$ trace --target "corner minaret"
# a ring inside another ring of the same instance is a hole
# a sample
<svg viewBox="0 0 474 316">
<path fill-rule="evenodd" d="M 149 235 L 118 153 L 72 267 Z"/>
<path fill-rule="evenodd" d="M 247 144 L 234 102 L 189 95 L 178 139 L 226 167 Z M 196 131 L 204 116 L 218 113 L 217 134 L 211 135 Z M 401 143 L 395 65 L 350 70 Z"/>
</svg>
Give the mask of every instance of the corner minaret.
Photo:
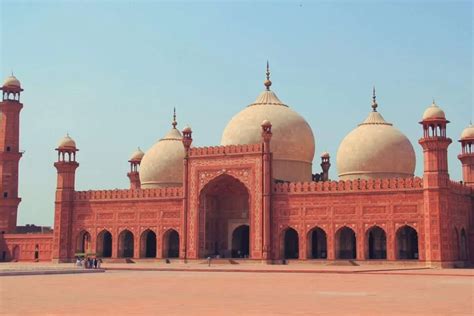
<svg viewBox="0 0 474 316">
<path fill-rule="evenodd" d="M 57 183 L 55 203 L 54 232 L 52 258 L 54 262 L 67 262 L 71 260 L 74 254 L 73 251 L 72 234 L 71 230 L 72 226 L 74 201 L 75 183 L 75 171 L 79 165 L 76 161 L 76 153 L 78 150 L 75 141 L 68 135 L 61 139 L 56 150 L 58 153 L 58 160 L 54 164 L 57 170 Z"/>
<path fill-rule="evenodd" d="M 461 150 L 461 154 L 458 155 L 458 159 L 462 162 L 462 170 L 463 180 L 466 185 L 474 188 L 474 126 L 471 122 L 468 127 L 463 130 L 461 137 L 459 141 L 461 144 L 462 149 Z"/>
<path fill-rule="evenodd" d="M 18 187 L 19 161 L 23 154 L 19 149 L 19 126 L 20 112 L 24 105 L 20 101 L 20 95 L 23 90 L 18 79 L 12 73 L 4 82 L 0 90 L 2 90 L 2 99 L 0 103 L 0 197 L 2 206 L 0 209 L 0 233 L 11 233 L 15 232 L 16 227 L 18 206 L 22 199 L 18 197 Z"/>
<path fill-rule="evenodd" d="M 425 110 L 421 123 L 423 127 L 423 137 L 419 140 L 419 144 L 423 147 L 424 163 L 423 184 L 424 207 L 424 226 L 425 260 L 435 266 L 441 266 L 445 263 L 454 260 L 450 251 L 450 236 L 446 229 L 442 229 L 441 223 L 449 223 L 451 219 L 449 215 L 449 184 L 448 161 L 448 147 L 452 141 L 446 134 L 446 127 L 449 122 L 446 118 L 444 111 L 434 103 Z"/>
<path fill-rule="evenodd" d="M 130 180 L 130 189 L 140 189 L 141 185 L 139 176 L 139 172 L 138 168 L 144 155 L 144 152 L 138 147 L 137 149 L 132 155 L 129 160 L 130 166 L 130 170 L 127 174 Z"/>
<path fill-rule="evenodd" d="M 328 181 L 329 179 L 329 170 L 331 165 L 330 160 L 330 156 L 328 152 L 323 152 L 321 155 L 321 163 L 320 165 L 322 169 L 321 177 L 320 180 L 323 181 Z"/>
</svg>

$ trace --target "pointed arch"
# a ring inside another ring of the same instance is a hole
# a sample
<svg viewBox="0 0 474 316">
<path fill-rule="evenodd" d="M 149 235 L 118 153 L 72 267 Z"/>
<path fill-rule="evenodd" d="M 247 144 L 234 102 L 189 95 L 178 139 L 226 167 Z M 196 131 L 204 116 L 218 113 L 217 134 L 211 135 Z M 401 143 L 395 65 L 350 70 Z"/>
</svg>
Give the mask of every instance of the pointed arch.
<svg viewBox="0 0 474 316">
<path fill-rule="evenodd" d="M 163 245 L 162 249 L 163 249 L 162 257 L 165 258 L 178 258 L 179 256 L 179 248 L 180 238 L 178 232 L 174 229 L 168 229 L 163 235 Z"/>
<path fill-rule="evenodd" d="M 125 258 L 132 258 L 134 254 L 134 236 L 133 234 L 130 230 L 126 229 L 119 234 L 118 247 L 118 257 Z"/>
<path fill-rule="evenodd" d="M 149 229 L 146 229 L 146 230 L 142 232 L 140 239 L 140 257 L 145 258 L 155 258 L 156 256 L 156 249 L 157 241 L 156 234 L 153 230 Z"/>
<path fill-rule="evenodd" d="M 299 259 L 299 235 L 297 231 L 292 227 L 288 226 L 281 232 L 281 239 L 280 244 L 281 254 L 284 259 Z"/>
<path fill-rule="evenodd" d="M 315 226 L 308 232 L 307 237 L 307 258 L 318 259 L 327 259 L 327 235 L 325 231 L 321 227 Z"/>
<path fill-rule="evenodd" d="M 91 237 L 90 233 L 86 230 L 82 230 L 77 234 L 76 239 L 76 250 L 75 248 L 76 253 L 83 253 L 90 252 L 92 251 L 91 246 Z"/>
<path fill-rule="evenodd" d="M 416 260 L 419 258 L 418 235 L 417 231 L 412 227 L 408 225 L 404 225 L 397 229 L 396 236 L 396 251 L 397 259 L 401 259 Z"/>
<path fill-rule="evenodd" d="M 366 247 L 366 259 L 387 259 L 387 239 L 385 230 L 377 225 L 375 225 L 367 229 L 365 236 L 366 238 L 365 243 Z"/>
<path fill-rule="evenodd" d="M 97 235 L 96 244 L 96 255 L 99 257 L 107 258 L 112 256 L 112 235 L 109 231 L 104 229 Z"/>
<path fill-rule="evenodd" d="M 353 229 L 347 226 L 343 226 L 338 229 L 335 235 L 335 247 L 336 259 L 356 259 L 357 248 L 356 247 L 356 235 Z"/>
</svg>

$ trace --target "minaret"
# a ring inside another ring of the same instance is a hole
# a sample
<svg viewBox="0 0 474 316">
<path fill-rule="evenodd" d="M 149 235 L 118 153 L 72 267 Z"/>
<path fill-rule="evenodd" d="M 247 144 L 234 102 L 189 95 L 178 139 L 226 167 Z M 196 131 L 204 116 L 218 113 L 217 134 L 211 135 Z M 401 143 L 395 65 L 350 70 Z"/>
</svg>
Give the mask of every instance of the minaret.
<svg viewBox="0 0 474 316">
<path fill-rule="evenodd" d="M 468 127 L 463 130 L 460 140 L 462 149 L 461 154 L 458 155 L 458 159 L 462 162 L 462 170 L 463 180 L 466 185 L 474 188 L 474 125 L 471 123 Z"/>
<path fill-rule="evenodd" d="M 144 152 L 138 147 L 136 151 L 132 154 L 129 160 L 130 166 L 130 172 L 127 173 L 127 175 L 130 180 L 130 189 L 140 189 L 141 187 L 138 168 L 144 155 Z"/>
<path fill-rule="evenodd" d="M 19 149 L 19 124 L 20 112 L 24 105 L 20 101 L 20 95 L 23 90 L 18 79 L 11 74 L 4 82 L 1 88 L 2 92 L 2 100 L 0 104 L 0 195 L 1 202 L 0 212 L 0 233 L 11 233 L 15 232 L 16 227 L 18 206 L 21 200 L 18 196 L 19 159 L 23 156 Z"/>
<path fill-rule="evenodd" d="M 450 239 L 452 234 L 441 228 L 441 223 L 450 223 L 448 211 L 449 187 L 448 158 L 448 147 L 452 141 L 446 135 L 446 127 L 449 122 L 446 118 L 443 110 L 434 103 L 425 110 L 421 123 L 423 127 L 423 137 L 419 140 L 419 144 L 423 147 L 424 163 L 423 183 L 424 195 L 424 210 L 425 260 L 435 265 L 439 265 L 439 262 L 452 260 L 450 251 Z"/>
<path fill-rule="evenodd" d="M 187 126 L 182 130 L 182 141 L 185 151 L 185 155 L 183 161 L 183 194 L 182 207 L 183 213 L 181 219 L 181 223 L 182 231 L 181 235 L 183 240 L 180 244 L 180 253 L 179 257 L 185 261 L 186 261 L 187 257 L 187 245 L 188 243 L 187 238 L 188 226 L 187 228 L 188 215 L 188 211 L 189 177 L 189 153 L 192 142 L 192 131 L 191 127 Z"/>
<path fill-rule="evenodd" d="M 270 147 L 270 143 L 272 136 L 272 125 L 270 121 L 264 120 L 261 125 L 262 131 L 261 133 L 263 145 L 263 186 L 262 190 L 263 194 L 263 240 L 262 251 L 263 249 L 262 258 L 264 260 L 271 260 L 273 256 L 271 250 L 271 203 L 272 181 L 272 155 Z M 267 82 L 269 80 L 268 61 L 267 63 Z"/>
<path fill-rule="evenodd" d="M 323 152 L 321 156 L 321 163 L 320 165 L 322 169 L 321 177 L 321 181 L 328 181 L 329 179 L 329 170 L 331 165 L 330 160 L 330 156 L 328 152 Z"/>
<path fill-rule="evenodd" d="M 79 165 L 76 161 L 76 152 L 78 151 L 74 140 L 67 135 L 60 141 L 56 150 L 58 153 L 58 160 L 54 164 L 57 170 L 57 183 L 55 203 L 54 233 L 53 242 L 53 250 L 52 257 L 54 262 L 69 262 L 73 257 L 74 253 L 72 237 L 72 227 L 74 200 L 75 184 L 75 170 Z"/>
</svg>

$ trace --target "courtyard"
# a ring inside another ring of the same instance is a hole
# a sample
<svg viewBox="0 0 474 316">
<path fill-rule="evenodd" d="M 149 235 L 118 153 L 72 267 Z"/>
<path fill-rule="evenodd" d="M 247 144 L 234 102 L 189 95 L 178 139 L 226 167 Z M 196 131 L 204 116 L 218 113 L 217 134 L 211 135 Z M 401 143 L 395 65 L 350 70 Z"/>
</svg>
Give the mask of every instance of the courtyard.
<svg viewBox="0 0 474 316">
<path fill-rule="evenodd" d="M 202 268 L 198 271 L 177 271 L 109 270 L 103 273 L 18 276 L 0 276 L 0 310 L 7 315 L 77 315 L 85 313 L 89 315 L 129 314 L 162 315 L 316 315 L 473 315 L 474 280 L 472 270 L 450 269 L 440 270 L 432 269 L 424 270 L 414 269 L 380 270 L 374 269 L 359 271 L 349 267 L 328 269 L 323 273 L 309 273 L 307 269 L 280 271 L 262 270 L 262 272 L 238 271 L 215 272 L 210 268 Z"/>
</svg>

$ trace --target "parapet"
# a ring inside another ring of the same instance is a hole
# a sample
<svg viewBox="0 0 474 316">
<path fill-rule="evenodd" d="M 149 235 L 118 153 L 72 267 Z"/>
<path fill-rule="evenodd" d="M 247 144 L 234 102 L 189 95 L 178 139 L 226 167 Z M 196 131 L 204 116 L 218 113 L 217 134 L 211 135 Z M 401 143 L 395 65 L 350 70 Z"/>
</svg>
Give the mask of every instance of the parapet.
<svg viewBox="0 0 474 316">
<path fill-rule="evenodd" d="M 112 200 L 129 199 L 152 198 L 182 198 L 183 191 L 181 187 L 168 187 L 164 188 L 143 189 L 103 190 L 76 191 L 74 194 L 74 200 L 78 201 L 85 200 Z"/>
<path fill-rule="evenodd" d="M 201 147 L 194 147 L 190 148 L 189 156 L 214 156 L 221 155 L 244 154 L 251 154 L 262 153 L 263 149 L 262 144 L 256 144 L 232 145 L 221 146 Z"/>
<path fill-rule="evenodd" d="M 310 193 L 343 192 L 366 191 L 415 190 L 419 190 L 423 189 L 423 182 L 421 178 L 417 177 L 411 178 L 402 178 L 380 179 L 373 179 L 367 180 L 363 179 L 316 182 L 300 182 L 278 183 L 274 185 L 274 193 Z"/>
</svg>

